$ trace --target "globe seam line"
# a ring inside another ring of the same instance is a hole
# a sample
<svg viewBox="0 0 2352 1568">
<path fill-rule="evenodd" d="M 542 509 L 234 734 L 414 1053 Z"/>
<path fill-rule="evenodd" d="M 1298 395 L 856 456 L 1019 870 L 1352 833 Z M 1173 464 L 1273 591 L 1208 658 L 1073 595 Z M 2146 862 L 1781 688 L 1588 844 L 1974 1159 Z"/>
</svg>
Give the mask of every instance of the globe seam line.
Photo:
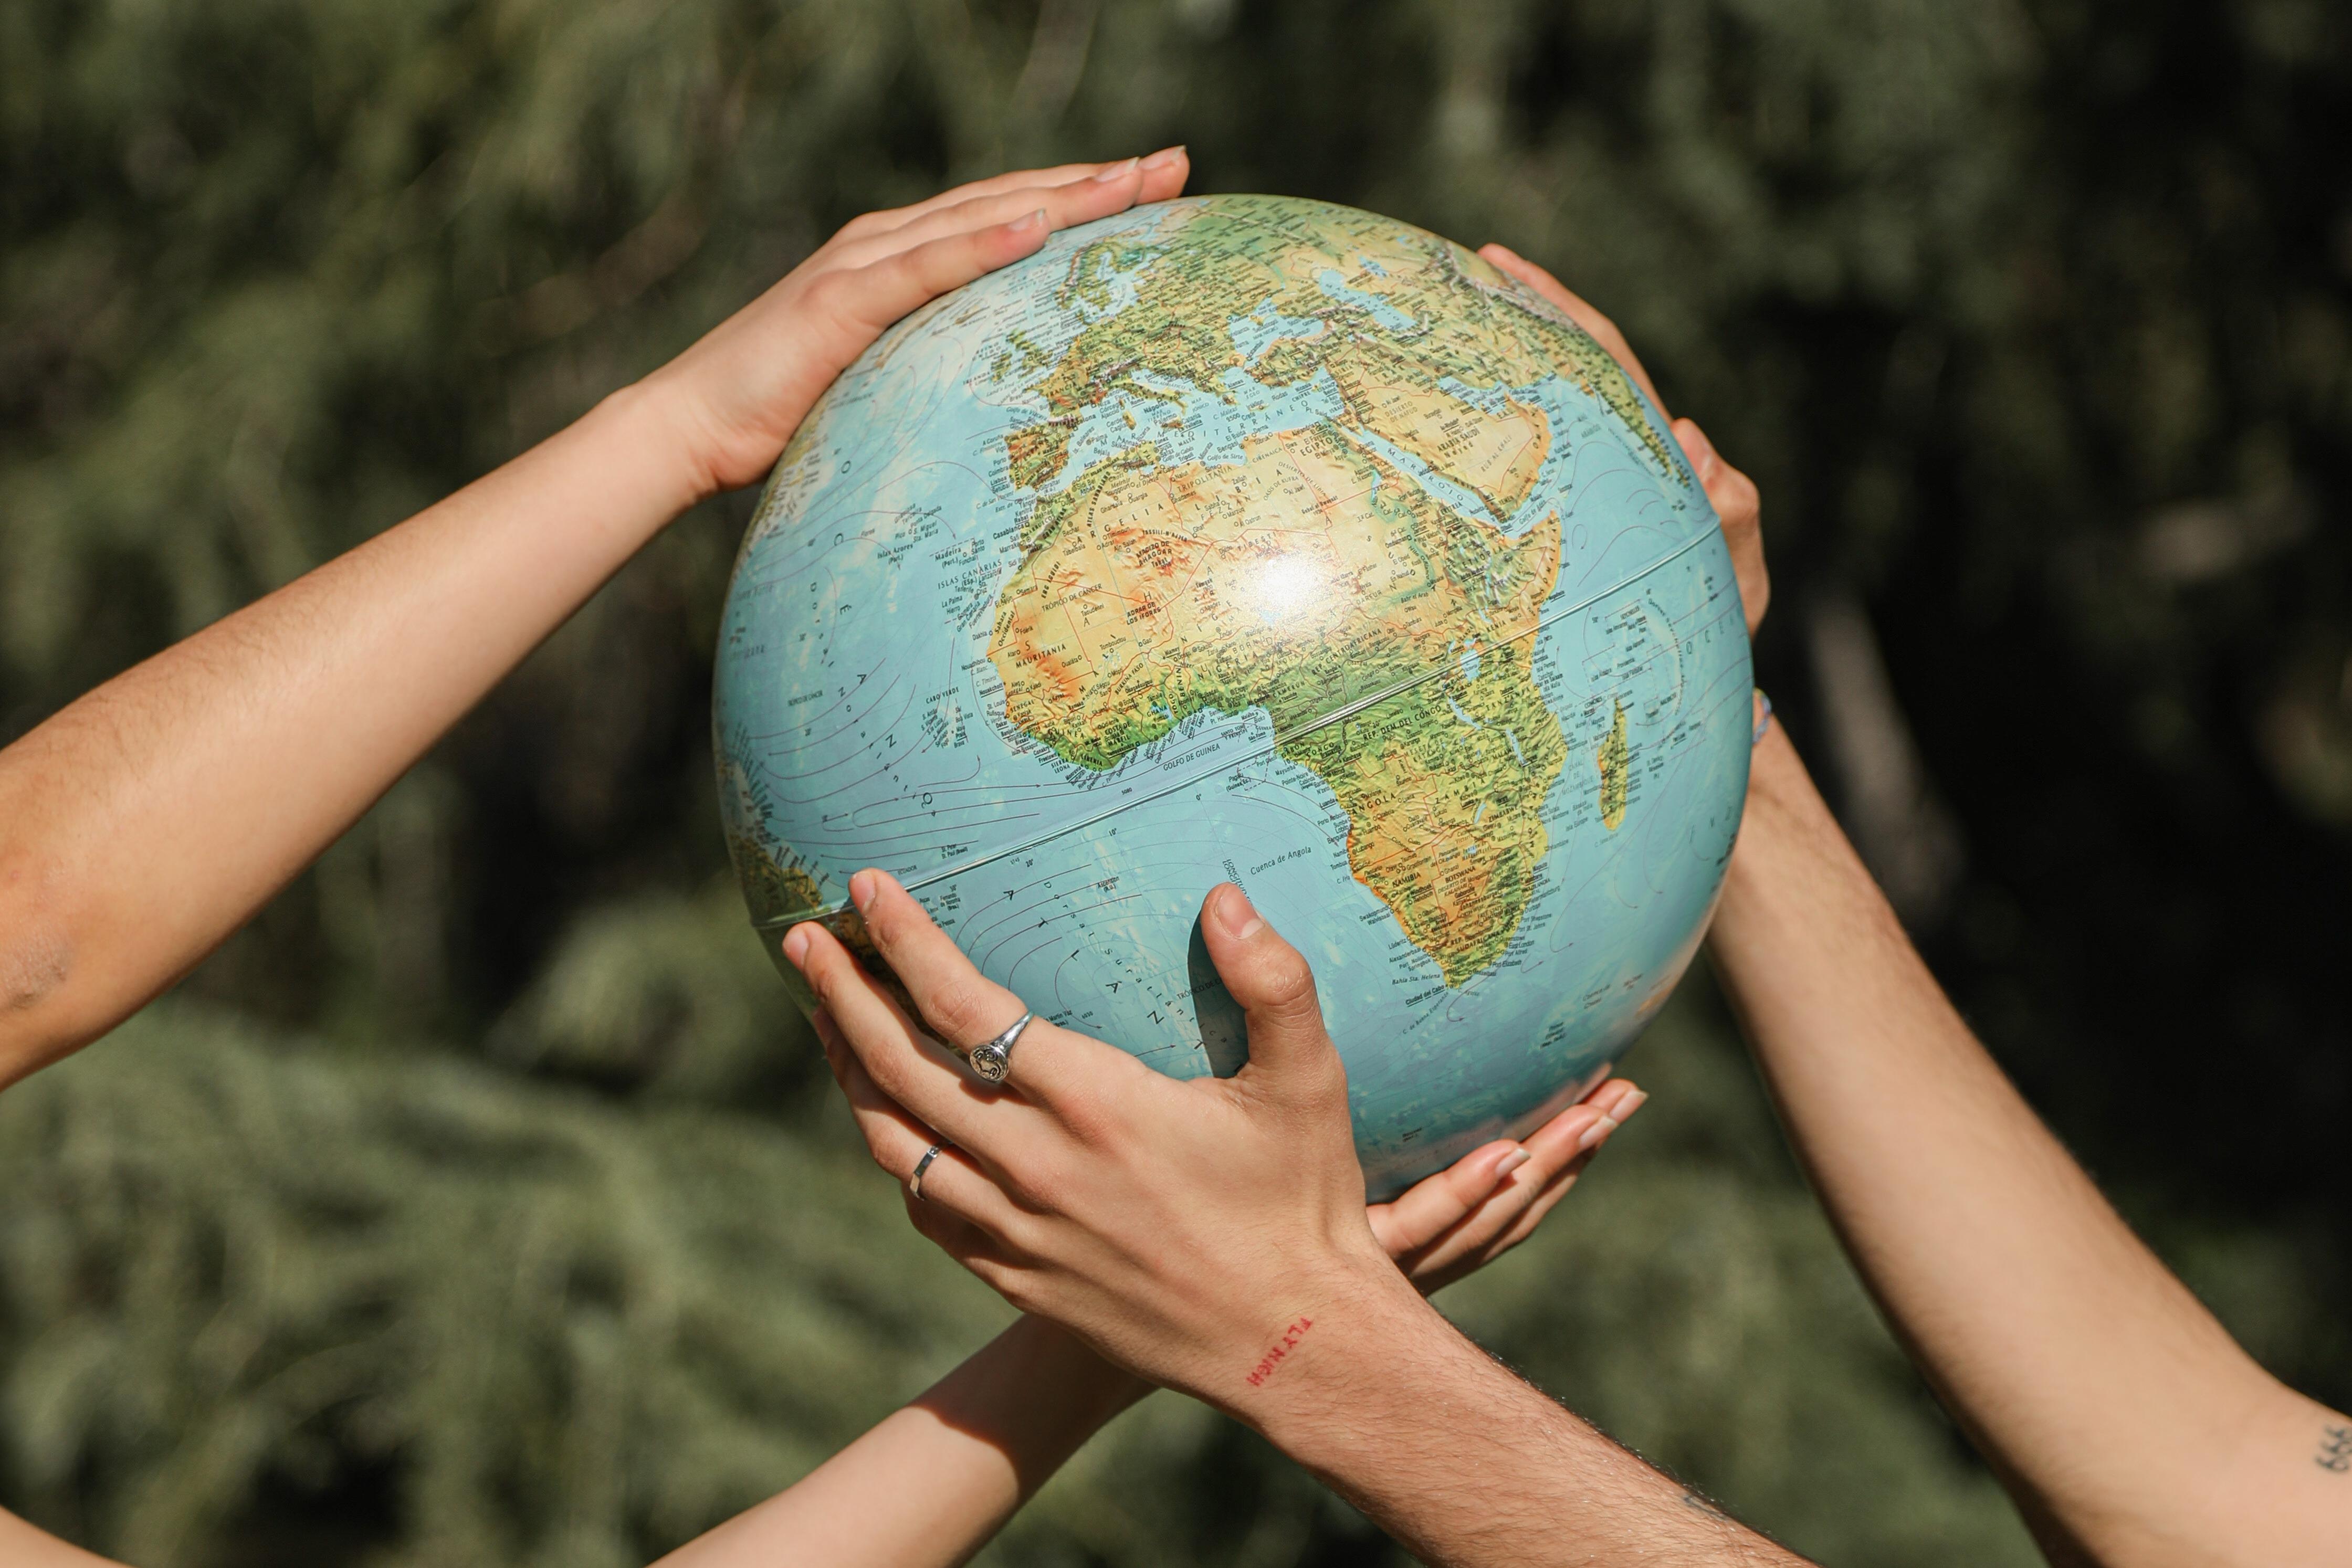
<svg viewBox="0 0 2352 1568">
<path fill-rule="evenodd" d="M 1448 667 L 1441 664 L 1294 729 L 1276 733 L 1270 741 L 1232 763 L 1191 776 L 1087 817 L 973 860 L 930 873 L 901 884 L 910 893 L 1036 848 L 1255 761 L 1278 751 L 1283 746 L 1350 718 L 1387 700 L 1442 676 Z M 1502 645 L 1538 636 L 1542 631 L 1620 591 L 1674 561 L 1706 541 L 1709 535 L 1704 529 L 1672 550 L 1571 605 L 1542 617 L 1528 630 L 1502 641 Z M 819 908 L 751 920 L 754 930 L 772 930 L 833 916 L 851 906 L 845 898 Z"/>
</svg>

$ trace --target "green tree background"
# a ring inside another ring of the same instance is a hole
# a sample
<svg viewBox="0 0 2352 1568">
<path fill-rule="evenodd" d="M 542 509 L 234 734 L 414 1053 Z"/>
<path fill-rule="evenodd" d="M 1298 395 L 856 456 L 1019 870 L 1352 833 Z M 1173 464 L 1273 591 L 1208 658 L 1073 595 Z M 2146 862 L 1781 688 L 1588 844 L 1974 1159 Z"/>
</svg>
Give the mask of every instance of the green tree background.
<svg viewBox="0 0 2352 1568">
<path fill-rule="evenodd" d="M 2345 1127 L 2352 1124 L 2352 1026 L 2340 980 L 2352 894 L 2352 565 L 2342 519 L 2352 446 L 2352 22 L 2319 0 L 424 0 L 394 7 L 336 0 L 19 0 L 0 29 L 0 737 L 14 737 L 84 688 L 492 466 L 688 342 L 853 214 L 1005 166 L 1191 144 L 1198 189 L 1283 191 L 1349 202 L 1538 257 L 1621 320 L 1663 386 L 1763 484 L 1778 594 L 1759 664 L 1866 853 L 1990 1044 L 2153 1239 L 2265 1362 L 2324 1398 L 2352 1400 Z M 909 1232 L 860 1149 L 724 878 L 704 717 L 714 624 L 744 497 L 681 520 L 256 923 L 140 1019 L 0 1101 L 0 1501 L 136 1563 L 635 1563 L 783 1485 L 984 1339 L 1003 1309 Z M 1632 1060 L 1656 1099 L 1542 1237 L 1442 1303 L 1543 1385 L 1803 1550 L 1840 1564 L 2032 1562 L 2000 1495 L 1907 1369 L 1837 1253 L 1702 973 Z M 1395 1562 L 1381 1537 L 1250 1436 L 1166 1394 L 1123 1418 L 1020 1519 L 992 1560 L 1046 1565 Z"/>
</svg>

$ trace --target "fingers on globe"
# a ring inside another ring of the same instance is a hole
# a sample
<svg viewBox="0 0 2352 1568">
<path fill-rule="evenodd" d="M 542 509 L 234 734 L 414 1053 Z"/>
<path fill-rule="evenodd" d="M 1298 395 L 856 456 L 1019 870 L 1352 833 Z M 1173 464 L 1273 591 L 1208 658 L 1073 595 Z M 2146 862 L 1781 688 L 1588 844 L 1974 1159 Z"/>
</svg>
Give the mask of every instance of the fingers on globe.
<svg viewBox="0 0 2352 1568">
<path fill-rule="evenodd" d="M 1391 1256 L 1401 1260 L 1434 1241 L 1474 1211 L 1495 1190 L 1504 1176 L 1528 1158 L 1525 1149 L 1513 1140 L 1499 1140 L 1478 1148 L 1444 1170 L 1427 1177 L 1388 1204 L 1373 1206 L 1368 1212 L 1377 1237 Z"/>
<path fill-rule="evenodd" d="M 1489 1193 L 1445 1234 L 1426 1246 L 1412 1271 L 1418 1281 L 1435 1275 L 1443 1284 L 1459 1265 L 1476 1266 L 1499 1256 L 1528 1238 L 1570 1189 L 1609 1134 L 1647 1098 L 1629 1080 L 1611 1079 L 1551 1120 L 1523 1143 L 1528 1157 L 1497 1178 Z"/>
<path fill-rule="evenodd" d="M 1760 492 L 1750 478 L 1722 457 L 1700 425 L 1685 417 L 1674 422 L 1673 430 L 1697 475 L 1727 538 L 1737 542 L 1744 534 L 1757 530 L 1760 524 Z"/>
<path fill-rule="evenodd" d="M 1102 162 L 1074 162 L 1045 168 L 1013 171 L 956 186 L 908 206 L 865 215 L 879 221 L 867 232 L 883 232 L 904 227 L 933 214 L 991 197 L 1008 196 L 1083 182 L 1125 164 L 1140 164 L 1141 160 L 1125 159 Z"/>
<path fill-rule="evenodd" d="M 1135 204 L 1146 181 L 1137 160 L 1129 160 L 1104 167 L 1100 172 L 1081 172 L 1065 183 L 1025 186 L 978 195 L 929 211 L 898 226 L 845 245 L 838 260 L 845 267 L 865 265 L 945 236 L 977 232 L 1000 224 L 1009 224 L 1043 209 L 1049 227 L 1056 230 L 1111 215 Z"/>
<path fill-rule="evenodd" d="M 1482 1264 L 1512 1249 L 1532 1235 L 1550 1211 L 1573 1187 L 1591 1157 L 1590 1152 L 1578 1157 L 1542 1186 L 1506 1228 L 1477 1249 Z"/>
<path fill-rule="evenodd" d="M 858 243 L 898 230 L 938 212 L 982 198 L 1060 184 L 1089 177 L 1109 164 L 1097 162 L 1066 164 L 1045 169 L 1013 171 L 950 188 L 903 207 L 870 211 L 853 218 L 833 235 L 832 245 L 844 245 Z"/>
<path fill-rule="evenodd" d="M 1257 914 L 1239 887 L 1228 882 L 1212 889 L 1203 903 L 1202 935 L 1212 960 L 1229 994 L 1244 1013 L 1250 1052 L 1243 1071 L 1261 1076 L 1305 1071 L 1321 1074 L 1339 1068 L 1339 1058 L 1325 1024 L 1312 972 L 1305 958 Z"/>
<path fill-rule="evenodd" d="M 1529 1195 L 1513 1220 L 1487 1246 L 1487 1256 L 1496 1256 L 1523 1241 L 1569 1191 L 1611 1135 L 1645 1103 L 1648 1095 L 1629 1081 L 1612 1078 L 1578 1106 L 1553 1120 L 1528 1140 L 1532 1157 L 1517 1177 Z M 1573 1115 L 1580 1110 L 1599 1113 L 1591 1119 Z"/>
<path fill-rule="evenodd" d="M 853 291 L 845 300 L 853 315 L 876 331 L 881 330 L 931 299 L 1035 252 L 1051 234 L 1051 227 L 1039 211 L 1026 217 L 977 230 L 955 233 L 884 256 L 867 265 L 839 273 Z"/>
<path fill-rule="evenodd" d="M 1530 287 L 1571 317 L 1608 351 L 1663 413 L 1664 406 L 1651 378 L 1614 321 L 1559 281 L 1549 271 L 1496 242 L 1481 247 L 1479 255 Z"/>
<path fill-rule="evenodd" d="M 1673 421 L 1670 428 L 1697 476 L 1704 486 L 1722 465 L 1709 438 L 1696 422 L 1687 417 L 1680 417 Z"/>
<path fill-rule="evenodd" d="M 934 1036 L 961 1056 L 1000 1034 L 1029 1010 L 1015 994 L 984 977 L 917 901 L 887 873 L 868 869 L 851 878 L 851 892 L 878 951 L 900 979 Z M 1014 1042 L 1002 1087 L 1038 1105 L 1050 1106 L 1067 1087 L 1075 1059 L 1083 1052 L 1084 1039 L 1034 1019 Z"/>
<path fill-rule="evenodd" d="M 886 1096 L 945 1138 L 968 1149 L 981 1147 L 985 1128 L 1000 1134 L 1009 1131 L 1002 1118 L 990 1123 L 991 1097 L 973 1092 L 976 1083 L 944 1047 L 926 1034 L 830 933 L 813 922 L 795 929 L 788 942 L 787 954 L 798 965 L 859 1068 Z"/>
<path fill-rule="evenodd" d="M 837 1075 L 858 1127 L 877 1164 L 898 1180 L 912 1205 L 950 1217 L 994 1240 L 1000 1239 L 1012 1217 L 1012 1206 L 992 1177 L 943 1134 L 937 1133 L 882 1090 L 855 1054 L 845 1051 Z M 919 1194 L 914 1188 L 913 1175 L 935 1145 L 940 1147 L 922 1170 Z M 909 1207 L 927 1235 L 933 1230 L 923 1214 Z M 940 1233 L 931 1239 L 948 1246 L 950 1236 Z"/>
<path fill-rule="evenodd" d="M 1580 1103 L 1593 1107 L 1621 1125 L 1649 1096 L 1632 1081 L 1619 1076 L 1607 1080 L 1585 1096 Z"/>
<path fill-rule="evenodd" d="M 1576 1152 L 1575 1139 L 1581 1128 L 1598 1119 L 1592 1113 L 1573 1107 L 1542 1131 L 1568 1122 L 1561 1133 L 1541 1142 L 1533 1136 L 1524 1145 L 1528 1156 L 1462 1220 L 1428 1249 L 1423 1261 L 1426 1269 L 1442 1270 L 1467 1259 L 1480 1264 L 1499 1255 L 1534 1228 L 1528 1212 L 1540 1203 L 1546 1209 L 1574 1183 L 1573 1168 L 1586 1156 Z"/>
</svg>

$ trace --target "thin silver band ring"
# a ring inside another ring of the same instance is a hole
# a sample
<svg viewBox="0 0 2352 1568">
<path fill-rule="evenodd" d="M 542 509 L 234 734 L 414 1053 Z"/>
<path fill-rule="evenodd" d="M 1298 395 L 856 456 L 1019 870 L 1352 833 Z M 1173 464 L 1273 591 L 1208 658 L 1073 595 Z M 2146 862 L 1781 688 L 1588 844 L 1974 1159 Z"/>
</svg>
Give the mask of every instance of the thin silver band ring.
<svg viewBox="0 0 2352 1568">
<path fill-rule="evenodd" d="M 908 1179 L 908 1185 L 914 1197 L 919 1201 L 929 1201 L 923 1197 L 921 1187 L 922 1177 L 947 1145 L 935 1143 L 927 1149 L 916 1165 Z"/>
<path fill-rule="evenodd" d="M 1032 1013 L 1025 1011 L 1015 1022 L 992 1039 L 972 1049 L 967 1055 L 967 1061 L 976 1075 L 991 1083 L 1002 1083 L 1009 1071 L 1009 1058 L 1013 1048 L 1034 1017 Z"/>
</svg>

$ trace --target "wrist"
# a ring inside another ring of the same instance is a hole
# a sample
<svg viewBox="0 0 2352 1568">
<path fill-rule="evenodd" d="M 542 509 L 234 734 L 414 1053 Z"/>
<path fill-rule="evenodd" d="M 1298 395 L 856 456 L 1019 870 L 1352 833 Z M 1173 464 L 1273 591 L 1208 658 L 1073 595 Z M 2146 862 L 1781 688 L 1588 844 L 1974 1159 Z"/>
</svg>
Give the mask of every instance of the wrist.
<svg viewBox="0 0 2352 1568">
<path fill-rule="evenodd" d="M 1025 1313 L 999 1337 L 1008 1365 L 1030 1387 L 1065 1389 L 1073 1422 L 1089 1433 L 1156 1389 L 1155 1384 L 1101 1355 L 1068 1330 L 1047 1319 Z"/>
<path fill-rule="evenodd" d="M 1108 1361 L 1057 1324 L 1025 1314 L 913 1403 L 962 1430 L 991 1432 L 1023 1458 L 1015 1467 L 1040 1479 L 1106 1423 L 1151 1391 L 1151 1384 Z"/>
<path fill-rule="evenodd" d="M 1749 841 L 1785 831 L 1790 823 L 1827 815 L 1826 808 L 1784 728 L 1775 720 L 1751 748 L 1748 784 L 1739 834 L 1727 873 L 1735 879 L 1757 858 Z"/>
<path fill-rule="evenodd" d="M 572 429 L 600 445 L 629 452 L 649 465 L 652 480 L 673 517 L 720 492 L 703 448 L 700 422 L 681 397 L 674 382 L 658 373 L 608 393 Z"/>
<path fill-rule="evenodd" d="M 1296 1294 L 1296 1304 L 1279 1307 L 1255 1338 L 1228 1350 L 1211 1378 L 1190 1391 L 1255 1429 L 1302 1459 L 1316 1449 L 1334 1421 L 1353 1422 L 1350 1412 L 1399 1365 L 1444 1355 L 1461 1336 L 1385 1257 L 1378 1269 L 1354 1269 Z"/>
</svg>

